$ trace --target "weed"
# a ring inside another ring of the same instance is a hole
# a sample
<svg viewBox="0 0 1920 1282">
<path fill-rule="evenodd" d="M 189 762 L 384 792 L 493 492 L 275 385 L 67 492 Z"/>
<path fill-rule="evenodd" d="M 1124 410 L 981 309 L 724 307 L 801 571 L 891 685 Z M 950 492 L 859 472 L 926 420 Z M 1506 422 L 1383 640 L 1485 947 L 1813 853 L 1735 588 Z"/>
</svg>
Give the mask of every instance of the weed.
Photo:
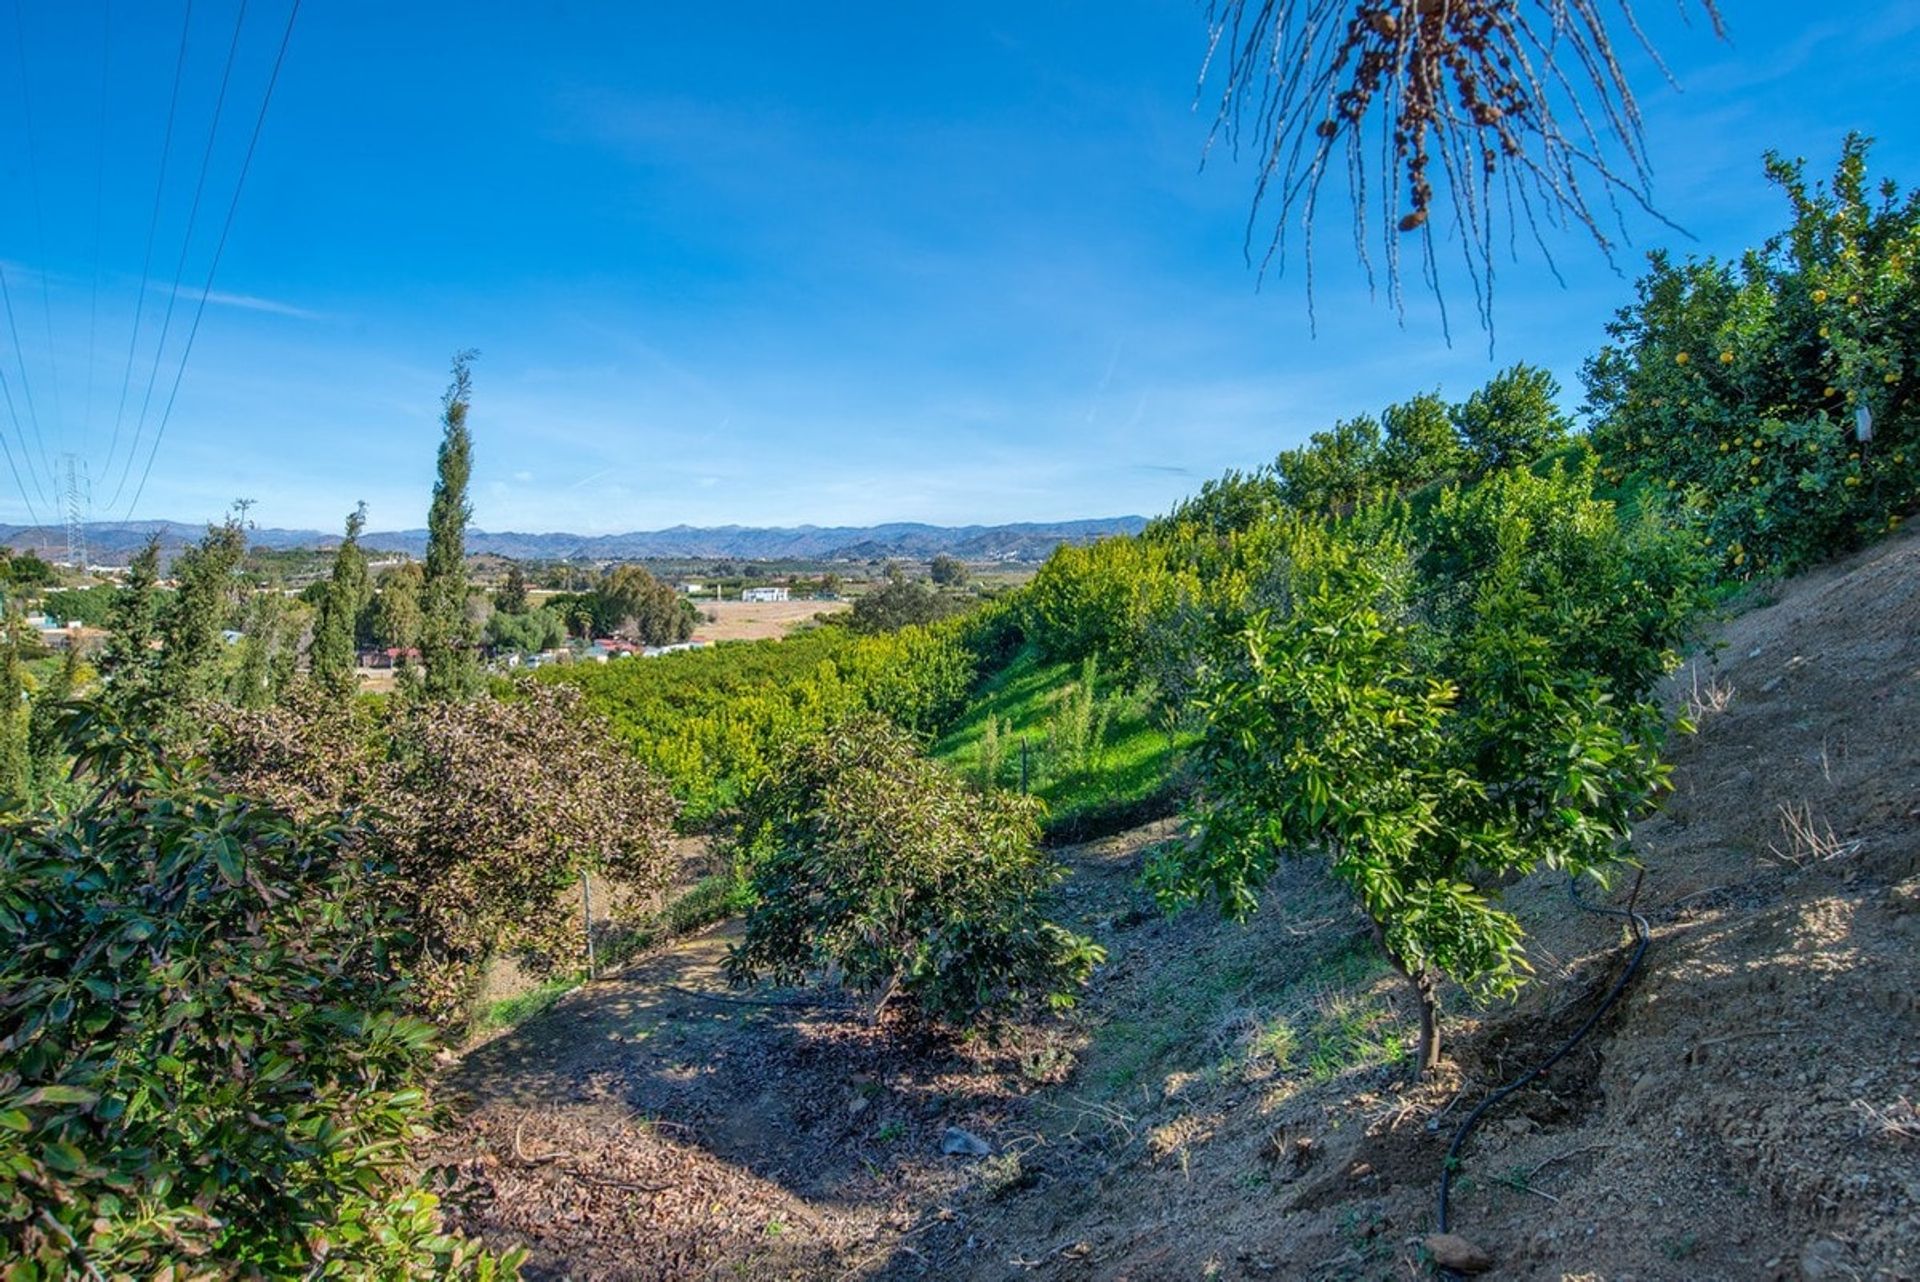
<svg viewBox="0 0 1920 1282">
<path fill-rule="evenodd" d="M 1857 854 L 1864 844 L 1860 839 L 1844 841 L 1837 837 L 1829 823 L 1814 817 L 1808 804 L 1803 802 L 1797 806 L 1784 804 L 1778 807 L 1781 842 L 1770 843 L 1769 850 L 1778 859 L 1801 869 Z"/>
<path fill-rule="evenodd" d="M 1003 1152 L 981 1160 L 977 1168 L 979 1185 L 984 1196 L 990 1200 L 997 1200 L 1032 1185 L 1034 1175 L 1023 1165 L 1020 1155 L 1014 1152 Z"/>
<path fill-rule="evenodd" d="M 905 1134 L 906 1128 L 903 1122 L 896 1119 L 889 1119 L 880 1126 L 876 1133 L 876 1139 L 882 1143 L 892 1143 L 901 1139 Z"/>
</svg>

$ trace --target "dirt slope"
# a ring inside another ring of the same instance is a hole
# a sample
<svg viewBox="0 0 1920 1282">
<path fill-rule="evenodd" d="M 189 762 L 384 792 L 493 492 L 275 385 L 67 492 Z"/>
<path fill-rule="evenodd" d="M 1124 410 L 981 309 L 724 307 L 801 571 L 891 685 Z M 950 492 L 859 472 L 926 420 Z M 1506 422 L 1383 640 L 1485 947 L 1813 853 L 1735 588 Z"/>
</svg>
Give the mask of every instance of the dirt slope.
<svg viewBox="0 0 1920 1282">
<path fill-rule="evenodd" d="M 1111 950 L 1086 1007 L 1070 1021 L 1012 1031 L 1004 1044 L 900 1042 L 847 1008 L 716 1001 L 721 939 L 709 937 L 572 997 L 548 1017 L 473 1052 L 451 1077 L 467 1111 L 442 1153 L 471 1228 L 535 1244 L 536 1277 L 1355 1278 L 1427 1277 L 1421 1249 L 1448 1134 L 1477 1099 L 1564 1040 L 1612 980 L 1623 951 L 1620 923 L 1569 909 L 1563 885 L 1545 879 L 1515 887 L 1511 901 L 1529 925 L 1538 980 L 1515 1005 L 1452 1012 L 1447 1073 L 1419 1088 L 1405 1085 L 1406 1011 L 1345 898 L 1305 864 L 1286 871 L 1251 924 L 1153 913 L 1135 879 L 1164 825 L 1065 853 L 1076 869 L 1065 911 Z M 1920 538 L 1905 537 L 1786 587 L 1778 602 L 1730 620 L 1672 691 L 1700 706 L 1700 733 L 1675 744 L 1675 797 L 1637 836 L 1655 941 L 1628 997 L 1550 1077 L 1493 1114 L 1466 1149 L 1453 1204 L 1456 1229 L 1494 1254 L 1497 1278 L 1594 1281 L 1920 1278 L 1920 1140 L 1912 1137 L 1920 1061 Z M 988 1159 L 943 1157 L 938 1143 L 947 1125 L 966 1126 L 995 1147 Z"/>
<path fill-rule="evenodd" d="M 1787 587 L 1777 603 L 1734 618 L 1674 685 L 1674 697 L 1700 703 L 1700 733 L 1675 744 L 1676 796 L 1636 839 L 1648 871 L 1638 900 L 1656 927 L 1644 974 L 1592 1038 L 1537 1087 L 1492 1115 L 1467 1148 L 1454 1205 L 1455 1227 L 1496 1256 L 1496 1277 L 1564 1280 L 1907 1278 L 1920 1277 L 1920 1139 L 1897 1133 L 1920 1092 L 1920 543 L 1907 536 Z M 1156 1062 L 1161 1081 L 1135 1084 L 1104 1150 L 1050 1144 L 1036 1189 L 978 1207 L 964 1234 L 948 1233 L 937 1275 L 985 1278 L 1364 1278 L 1424 1276 L 1419 1240 L 1431 1229 L 1434 1183 L 1452 1125 L 1491 1087 L 1540 1057 L 1577 1026 L 1615 973 L 1619 924 L 1569 910 L 1560 884 L 1519 886 L 1513 899 L 1531 929 L 1539 980 L 1519 1003 L 1456 1021 L 1449 1075 L 1429 1088 L 1401 1088 L 1396 1069 L 1351 1056 L 1319 1074 L 1253 1055 L 1235 1029 L 1324 1026 L 1329 992 L 1347 1002 L 1398 1001 L 1392 985 L 1330 974 L 1315 1017 L 1259 976 L 1278 966 L 1330 968 L 1300 955 L 1300 932 L 1352 928 L 1304 871 L 1275 890 L 1288 903 L 1241 932 L 1174 922 L 1180 941 L 1157 960 L 1182 977 L 1188 1004 L 1212 1009 L 1216 1037 Z M 1105 995 L 1115 1011 L 1151 1007 L 1152 982 Z M 1112 1039 L 1097 1036 L 1076 1085 L 1092 1089 Z M 1793 840 L 1780 807 L 1791 807 L 1820 849 Z"/>
</svg>

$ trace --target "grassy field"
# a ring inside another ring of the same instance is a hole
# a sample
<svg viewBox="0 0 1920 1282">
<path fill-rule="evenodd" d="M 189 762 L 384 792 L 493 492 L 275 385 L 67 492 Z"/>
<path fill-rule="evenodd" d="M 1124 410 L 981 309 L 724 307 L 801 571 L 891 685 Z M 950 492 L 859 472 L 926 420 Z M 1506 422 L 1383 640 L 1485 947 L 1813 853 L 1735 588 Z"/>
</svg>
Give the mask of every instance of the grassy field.
<svg viewBox="0 0 1920 1282">
<path fill-rule="evenodd" d="M 1047 804 L 1049 834 L 1076 839 L 1125 827 L 1168 810 L 1172 806 L 1174 766 L 1187 738 L 1171 734 L 1159 723 L 1142 695 L 1114 689 L 1098 673 L 1094 674 L 1092 701 L 1085 700 L 1085 670 L 1066 663 L 1044 663 L 1030 647 L 977 690 L 964 717 L 934 745 L 932 755 L 969 777 L 1009 788 L 1021 787 L 1024 743 L 1029 790 Z"/>
</svg>

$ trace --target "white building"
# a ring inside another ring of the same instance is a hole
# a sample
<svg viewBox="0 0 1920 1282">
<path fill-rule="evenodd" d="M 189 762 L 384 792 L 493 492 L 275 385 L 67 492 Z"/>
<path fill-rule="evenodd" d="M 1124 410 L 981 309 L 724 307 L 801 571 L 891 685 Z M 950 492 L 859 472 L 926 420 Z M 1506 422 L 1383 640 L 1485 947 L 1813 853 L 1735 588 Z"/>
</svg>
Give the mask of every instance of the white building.
<svg viewBox="0 0 1920 1282">
<path fill-rule="evenodd" d="M 740 599 L 744 602 L 785 602 L 790 599 L 789 588 L 781 586 L 765 586 L 743 589 Z"/>
</svg>

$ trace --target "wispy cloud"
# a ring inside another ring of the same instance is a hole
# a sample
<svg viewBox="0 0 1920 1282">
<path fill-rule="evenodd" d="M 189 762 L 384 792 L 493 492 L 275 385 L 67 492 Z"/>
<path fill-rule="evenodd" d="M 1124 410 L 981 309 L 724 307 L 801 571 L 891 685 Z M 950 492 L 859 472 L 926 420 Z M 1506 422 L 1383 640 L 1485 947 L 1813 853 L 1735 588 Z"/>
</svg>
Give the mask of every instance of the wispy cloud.
<svg viewBox="0 0 1920 1282">
<path fill-rule="evenodd" d="M 207 300 L 211 304 L 306 320 L 326 320 L 325 314 L 277 300 L 250 295 L 215 290 L 208 293 Z M 178 292 L 185 296 L 191 296 L 194 291 L 183 289 Z"/>
</svg>

